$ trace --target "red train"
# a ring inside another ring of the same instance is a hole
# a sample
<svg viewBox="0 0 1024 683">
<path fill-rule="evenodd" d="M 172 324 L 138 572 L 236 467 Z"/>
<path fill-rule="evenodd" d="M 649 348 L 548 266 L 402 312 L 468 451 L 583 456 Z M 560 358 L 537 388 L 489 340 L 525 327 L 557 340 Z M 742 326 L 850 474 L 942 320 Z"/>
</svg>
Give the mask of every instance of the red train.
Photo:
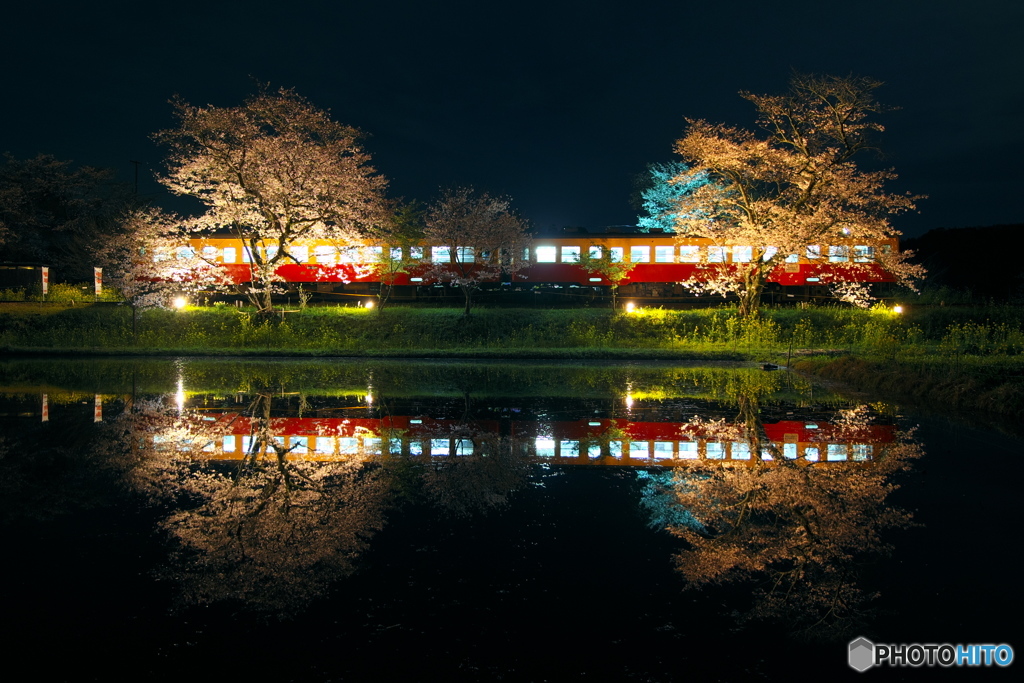
<svg viewBox="0 0 1024 683">
<path fill-rule="evenodd" d="M 645 233 L 612 230 L 602 233 L 564 231 L 558 235 L 534 237 L 529 247 L 515 257 L 528 263 L 492 286 L 507 288 L 605 288 L 612 284 L 607 278 L 589 271 L 579 263 L 582 253 L 594 256 L 610 253 L 612 260 L 634 264 L 620 283 L 620 296 L 679 297 L 687 294 L 680 283 L 693 277 L 702 261 L 738 268 L 752 259 L 753 248 L 749 245 L 718 246 L 703 238 L 677 240 L 675 235 L 655 232 Z M 428 245 L 397 248 L 371 244 L 338 247 L 329 243 L 313 241 L 292 246 L 289 251 L 300 263 L 289 262 L 277 267 L 277 275 L 290 285 L 309 284 L 319 292 L 374 293 L 382 280 L 382 272 L 373 265 L 379 262 L 384 249 L 410 264 L 404 271 L 384 279 L 395 286 L 397 297 L 414 296 L 418 289 L 440 284 L 429 273 L 437 263 L 449 263 L 453 258 L 446 247 Z M 800 287 L 803 294 L 827 295 L 823 282 L 833 274 L 841 280 L 853 277 L 862 282 L 894 282 L 894 278 L 875 262 L 876 250 L 898 250 L 896 239 L 876 247 L 852 243 L 809 245 L 804 253 L 790 255 L 768 278 L 775 289 Z M 224 270 L 225 281 L 238 285 L 251 281 L 251 256 L 240 240 L 225 235 L 191 239 L 191 249 Z M 461 250 L 459 257 L 463 261 L 473 258 L 472 249 Z M 847 267 L 852 263 L 859 265 L 854 271 Z"/>
</svg>

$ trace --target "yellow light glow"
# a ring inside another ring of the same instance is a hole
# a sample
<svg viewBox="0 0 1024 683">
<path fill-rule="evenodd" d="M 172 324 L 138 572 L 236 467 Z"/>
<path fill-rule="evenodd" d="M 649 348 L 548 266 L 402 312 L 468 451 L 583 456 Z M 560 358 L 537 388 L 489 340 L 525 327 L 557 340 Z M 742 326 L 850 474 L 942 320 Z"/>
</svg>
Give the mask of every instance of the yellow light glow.
<svg viewBox="0 0 1024 683">
<path fill-rule="evenodd" d="M 179 309 L 179 310 L 185 308 L 187 304 L 187 300 L 183 297 L 176 297 L 172 303 L 174 308 Z"/>
<path fill-rule="evenodd" d="M 899 314 L 903 313 L 903 307 L 900 305 L 895 305 L 892 309 L 894 313 Z"/>
<path fill-rule="evenodd" d="M 635 308 L 636 308 L 634 303 L 629 301 L 626 305 L 626 313 L 630 313 L 634 312 Z"/>
<path fill-rule="evenodd" d="M 625 398 L 627 409 L 631 409 L 633 405 L 634 401 L 634 400 L 631 394 L 627 394 Z"/>
<path fill-rule="evenodd" d="M 365 304 L 365 308 L 370 309 L 374 308 L 374 302 L 371 301 L 367 301 Z"/>
</svg>

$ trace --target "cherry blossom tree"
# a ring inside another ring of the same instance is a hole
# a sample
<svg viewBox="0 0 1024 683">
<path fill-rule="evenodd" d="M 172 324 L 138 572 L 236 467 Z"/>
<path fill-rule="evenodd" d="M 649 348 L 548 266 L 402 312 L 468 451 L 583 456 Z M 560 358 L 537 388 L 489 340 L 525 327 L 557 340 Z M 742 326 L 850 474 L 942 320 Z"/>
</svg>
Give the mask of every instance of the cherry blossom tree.
<svg viewBox="0 0 1024 683">
<path fill-rule="evenodd" d="M 475 194 L 471 188 L 448 189 L 428 209 L 425 221 L 424 237 L 433 250 L 430 277 L 460 287 L 465 299 L 465 315 L 470 315 L 473 295 L 481 283 L 495 280 L 504 273 L 510 274 L 529 265 L 521 256 L 531 243 L 526 222 L 511 212 L 509 198 L 491 197 L 488 193 Z"/>
<path fill-rule="evenodd" d="M 105 282 L 118 292 L 131 309 L 133 338 L 137 331 L 137 314 L 140 309 L 162 306 L 168 307 L 175 296 L 208 286 L 222 284 L 221 273 L 215 264 L 205 259 L 185 244 L 188 236 L 184 229 L 180 218 L 156 208 L 134 209 L 122 218 L 120 231 L 94 246 L 92 255 L 97 265 L 102 267 Z"/>
<path fill-rule="evenodd" d="M 686 134 L 674 146 L 688 168 L 671 179 L 674 185 L 693 189 L 678 196 L 673 224 L 680 241 L 693 237 L 709 238 L 718 249 L 702 250 L 701 263 L 688 285 L 692 290 L 738 295 L 741 316 L 756 313 L 766 281 L 792 254 L 828 265 L 835 284 L 860 279 L 879 266 L 901 283 L 911 286 L 924 270 L 906 261 L 908 254 L 886 248 L 900 233 L 889 223 L 889 217 L 915 208 L 915 196 L 888 193 L 883 185 L 896 177 L 892 170 L 866 171 L 857 167 L 854 157 L 872 146 L 871 137 L 884 129 L 868 117 L 883 110 L 873 97 L 881 83 L 867 78 L 794 75 L 788 93 L 781 95 L 740 94 L 757 107 L 759 132 L 691 119 Z M 840 295 L 857 303 L 868 299 L 865 288 L 843 284 Z M 725 264 L 722 254 L 736 245 L 751 249 L 740 258 Z"/>
<path fill-rule="evenodd" d="M 611 249 L 602 245 L 589 246 L 585 252 L 581 251 L 577 256 L 577 263 L 588 273 L 607 279 L 610 283 L 610 289 L 612 301 L 612 309 L 616 309 L 617 291 L 620 283 L 637 264 L 620 257 L 616 258 Z"/>
<path fill-rule="evenodd" d="M 272 313 L 272 296 L 277 266 L 302 260 L 293 249 L 301 242 L 318 239 L 346 246 L 387 218 L 382 196 L 387 181 L 370 166 L 370 158 L 359 143 L 360 131 L 333 121 L 328 114 L 287 88 L 274 93 L 262 91 L 239 107 L 195 107 L 179 100 L 174 103 L 179 126 L 159 132 L 155 137 L 169 148 L 168 172 L 160 181 L 176 194 L 195 197 L 205 205 L 206 212 L 190 221 L 189 230 L 200 235 L 227 230 L 242 240 L 249 257 L 251 272 L 250 298 L 264 317 Z"/>
</svg>

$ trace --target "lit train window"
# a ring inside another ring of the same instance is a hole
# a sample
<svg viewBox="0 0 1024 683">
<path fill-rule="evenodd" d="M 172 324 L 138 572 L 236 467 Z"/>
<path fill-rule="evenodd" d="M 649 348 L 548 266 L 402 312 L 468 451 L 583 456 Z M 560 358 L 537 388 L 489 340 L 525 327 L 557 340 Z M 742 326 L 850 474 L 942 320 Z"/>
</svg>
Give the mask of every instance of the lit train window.
<svg viewBox="0 0 1024 683">
<path fill-rule="evenodd" d="M 806 247 L 806 259 L 812 260 L 821 258 L 821 249 L 820 245 L 810 245 Z"/>
<path fill-rule="evenodd" d="M 430 439 L 430 456 L 447 456 L 450 452 L 450 440 L 446 438 L 441 439 Z"/>
<path fill-rule="evenodd" d="M 617 440 L 609 441 L 608 448 L 608 452 L 610 457 L 615 458 L 621 458 L 622 454 L 622 441 Z"/>
<path fill-rule="evenodd" d="M 242 250 L 242 263 L 251 263 L 251 250 L 249 246 L 244 246 Z"/>
<path fill-rule="evenodd" d="M 563 246 L 561 249 L 561 263 L 576 263 L 580 261 L 582 248 L 578 246 Z"/>
<path fill-rule="evenodd" d="M 248 454 L 251 450 L 252 444 L 252 440 L 250 436 L 247 435 L 242 437 L 241 446 L 242 444 L 242 452 Z"/>
<path fill-rule="evenodd" d="M 603 252 L 602 247 L 594 245 L 590 245 L 588 252 L 590 259 L 598 259 L 602 258 Z"/>
<path fill-rule="evenodd" d="M 224 452 L 233 453 L 236 447 L 236 441 L 234 435 L 228 435 L 223 437 L 222 449 Z"/>
<path fill-rule="evenodd" d="M 409 441 L 409 454 L 412 456 L 419 456 L 423 454 L 423 445 L 421 441 Z"/>
<path fill-rule="evenodd" d="M 381 454 L 382 439 L 378 437 L 365 437 L 363 440 L 365 452 L 369 454 L 377 455 Z"/>
<path fill-rule="evenodd" d="M 359 251 L 358 247 L 350 246 L 337 248 L 337 257 L 338 263 L 355 263 L 359 261 Z"/>
<path fill-rule="evenodd" d="M 797 263 L 799 262 L 799 258 L 798 254 L 790 254 L 786 257 L 785 262 L 788 263 Z"/>
<path fill-rule="evenodd" d="M 698 443 L 694 441 L 680 441 L 678 445 L 679 451 L 679 457 L 683 459 L 698 459 Z"/>
<path fill-rule="evenodd" d="M 344 455 L 353 455 L 358 453 L 359 444 L 357 439 L 353 437 L 340 437 L 338 440 L 338 453 Z"/>
<path fill-rule="evenodd" d="M 645 441 L 639 442 L 630 442 L 630 450 L 629 457 L 632 459 L 645 459 L 649 458 L 649 444 Z"/>
<path fill-rule="evenodd" d="M 655 246 L 655 263 L 673 263 L 675 259 L 675 248 L 672 246 Z"/>
<path fill-rule="evenodd" d="M 189 259 L 195 256 L 194 250 L 190 247 L 180 247 L 177 252 L 177 259 Z"/>
<path fill-rule="evenodd" d="M 683 263 L 698 263 L 700 260 L 700 247 L 695 245 L 685 245 L 679 247 L 679 261 Z"/>
<path fill-rule="evenodd" d="M 761 459 L 764 461 L 771 461 L 774 459 L 770 449 L 766 447 L 762 448 L 761 455 Z"/>
<path fill-rule="evenodd" d="M 220 250 L 216 247 L 210 246 L 205 246 L 202 251 L 204 259 L 208 261 L 214 261 L 218 258 Z"/>
<path fill-rule="evenodd" d="M 424 251 L 423 247 L 410 247 L 410 259 L 422 259 L 424 255 Z"/>
<path fill-rule="evenodd" d="M 709 459 L 724 459 L 725 453 L 724 444 L 720 442 L 706 442 L 706 457 Z"/>
<path fill-rule="evenodd" d="M 158 249 L 154 251 L 153 260 L 155 262 L 160 262 L 165 261 L 170 259 L 170 254 L 166 250 L 162 249 Z"/>
<path fill-rule="evenodd" d="M 764 246 L 764 252 L 762 256 L 762 261 L 768 261 L 778 253 L 778 248 L 773 246 Z"/>
<path fill-rule="evenodd" d="M 236 263 L 236 249 L 233 247 L 225 247 L 223 251 L 223 263 Z"/>
<path fill-rule="evenodd" d="M 610 253 L 610 261 L 616 263 L 623 262 L 624 258 L 624 247 L 611 247 L 609 251 Z"/>
<path fill-rule="evenodd" d="M 557 247 L 553 246 L 538 246 L 536 249 L 536 262 L 541 263 L 552 263 L 556 262 L 557 254 Z"/>
<path fill-rule="evenodd" d="M 458 456 L 465 456 L 472 455 L 474 451 L 474 445 L 471 439 L 462 438 L 460 439 L 456 439 L 455 444 L 455 454 Z"/>
<path fill-rule="evenodd" d="M 400 454 L 402 450 L 402 442 L 400 438 L 391 438 L 389 444 L 389 452 L 392 454 Z"/>
<path fill-rule="evenodd" d="M 308 246 L 293 246 L 289 251 L 292 257 L 299 263 L 307 263 L 309 260 Z M 268 247 L 268 258 L 273 258 L 269 251 Z"/>
<path fill-rule="evenodd" d="M 845 262 L 849 260 L 849 250 L 847 246 L 843 245 L 833 245 L 828 248 L 829 254 L 829 262 Z"/>
<path fill-rule="evenodd" d="M 431 248 L 431 258 L 434 263 L 447 263 L 451 261 L 449 247 L 445 246 L 436 246 Z"/>
<path fill-rule="evenodd" d="M 537 437 L 535 441 L 536 453 L 537 457 L 554 457 L 555 453 L 555 442 L 553 439 L 545 437 Z"/>
<path fill-rule="evenodd" d="M 523 261 L 529 261 L 530 257 L 530 251 L 528 247 L 524 248 L 522 253 L 522 257 L 521 257 Z"/>
<path fill-rule="evenodd" d="M 630 249 L 630 261 L 634 263 L 650 263 L 650 246 L 632 246 Z"/>
<path fill-rule="evenodd" d="M 752 261 L 752 246 L 732 246 L 732 261 L 736 263 L 747 263 Z"/>
<path fill-rule="evenodd" d="M 475 251 L 474 247 L 458 247 L 456 251 L 458 263 L 470 263 L 474 262 L 475 256 Z"/>
<path fill-rule="evenodd" d="M 383 252 L 383 247 L 379 246 L 370 246 L 364 248 L 364 252 L 360 261 L 367 263 L 377 263 L 381 260 Z"/>
<path fill-rule="evenodd" d="M 317 262 L 321 264 L 334 264 L 336 257 L 336 249 L 332 246 L 322 246 L 324 245 L 314 247 L 314 256 Z"/>
<path fill-rule="evenodd" d="M 674 442 L 659 441 L 654 442 L 653 455 L 655 459 L 669 459 L 673 458 Z"/>
<path fill-rule="evenodd" d="M 402 248 L 398 247 L 394 247 L 390 249 L 390 258 L 393 260 L 401 260 L 403 256 Z"/>
<path fill-rule="evenodd" d="M 783 446 L 783 454 L 784 458 L 789 459 L 797 459 L 797 443 L 785 443 Z"/>
<path fill-rule="evenodd" d="M 848 447 L 844 444 L 828 444 L 826 456 L 827 461 L 845 461 L 848 457 Z"/>
<path fill-rule="evenodd" d="M 323 455 L 332 454 L 334 450 L 334 440 L 330 437 L 322 437 L 318 436 L 315 440 L 315 452 Z"/>
<path fill-rule="evenodd" d="M 290 452 L 298 454 L 304 454 L 308 453 L 308 437 L 302 436 L 298 436 L 294 437 L 291 437 L 291 444 L 292 448 Z"/>
<path fill-rule="evenodd" d="M 731 459 L 736 460 L 750 460 L 750 445 L 746 442 L 733 442 L 731 446 Z"/>
<path fill-rule="evenodd" d="M 580 442 L 571 440 L 562 440 L 560 443 L 560 457 L 571 458 L 579 457 Z"/>
<path fill-rule="evenodd" d="M 805 448 L 804 455 L 805 459 L 812 462 L 817 462 L 819 459 L 819 448 L 809 446 Z"/>
<path fill-rule="evenodd" d="M 853 250 L 854 252 L 854 261 L 860 263 L 869 262 L 874 260 L 874 247 L 863 245 L 855 245 Z"/>
<path fill-rule="evenodd" d="M 275 245 L 276 246 L 267 246 L 265 249 L 265 254 L 267 259 L 273 259 L 277 254 L 279 250 L 279 247 Z M 260 247 L 260 253 L 263 255 L 264 251 L 263 247 Z"/>
<path fill-rule="evenodd" d="M 855 461 L 865 461 L 871 459 L 872 447 L 871 445 L 861 444 L 854 444 L 852 447 L 853 452 L 852 459 Z"/>
<path fill-rule="evenodd" d="M 588 457 L 592 459 L 596 459 L 601 457 L 601 449 L 600 444 L 594 443 L 590 443 L 587 447 L 587 453 Z"/>
<path fill-rule="evenodd" d="M 725 263 L 725 254 L 726 250 L 724 247 L 710 246 L 708 249 L 708 263 Z"/>
</svg>

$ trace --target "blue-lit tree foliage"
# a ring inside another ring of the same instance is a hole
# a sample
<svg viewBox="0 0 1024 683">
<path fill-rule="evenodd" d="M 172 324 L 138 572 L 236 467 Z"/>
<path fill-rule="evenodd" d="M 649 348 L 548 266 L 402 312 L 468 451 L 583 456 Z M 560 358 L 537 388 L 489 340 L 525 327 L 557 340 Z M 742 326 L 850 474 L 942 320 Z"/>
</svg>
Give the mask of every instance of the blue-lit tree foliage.
<svg viewBox="0 0 1024 683">
<path fill-rule="evenodd" d="M 649 186 L 641 192 L 643 210 L 647 214 L 638 218 L 638 226 L 646 232 L 652 229 L 661 229 L 667 232 L 672 232 L 680 213 L 679 204 L 682 199 L 692 194 L 693 191 L 707 183 L 707 177 L 703 175 L 695 177 L 686 175 L 689 170 L 687 165 L 679 161 L 672 161 L 665 163 L 654 163 L 647 165 L 650 176 Z M 678 182 L 672 182 L 678 178 L 686 178 Z"/>
</svg>

